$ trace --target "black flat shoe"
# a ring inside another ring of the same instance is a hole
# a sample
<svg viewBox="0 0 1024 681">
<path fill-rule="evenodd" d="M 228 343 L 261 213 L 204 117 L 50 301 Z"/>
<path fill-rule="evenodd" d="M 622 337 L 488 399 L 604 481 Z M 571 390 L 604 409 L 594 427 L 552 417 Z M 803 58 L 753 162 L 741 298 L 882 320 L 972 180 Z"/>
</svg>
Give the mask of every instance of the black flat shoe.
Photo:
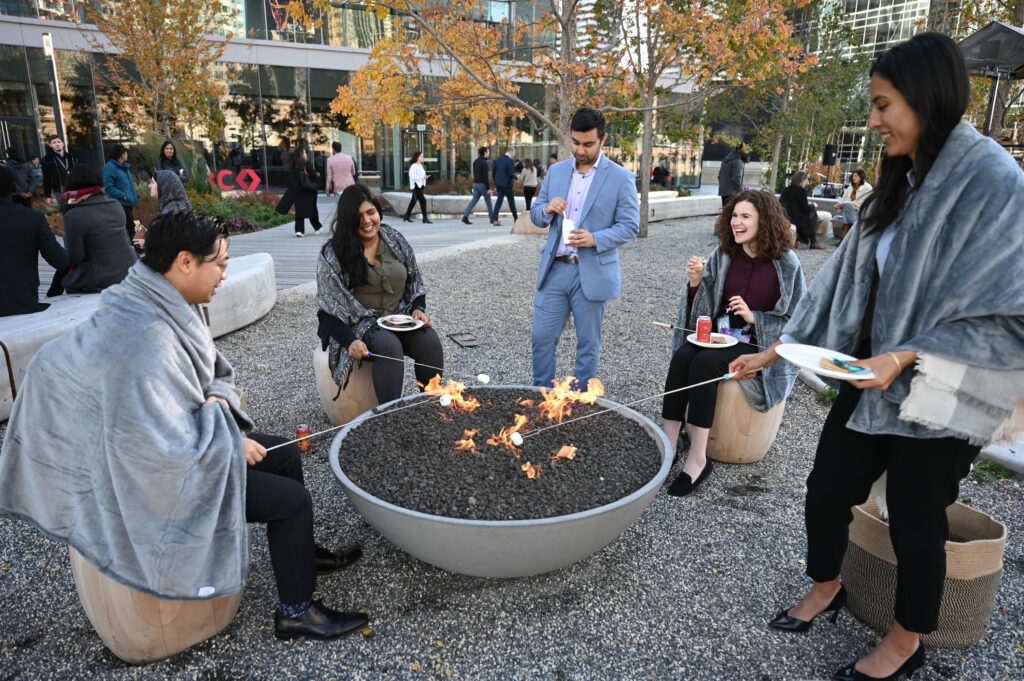
<svg viewBox="0 0 1024 681">
<path fill-rule="evenodd" d="M 426 218 L 424 218 L 422 222 L 425 224 L 433 224 L 433 221 L 430 220 Z"/>
<path fill-rule="evenodd" d="M 335 552 L 319 546 L 315 546 L 315 558 L 316 572 L 318 575 L 334 572 L 350 566 L 356 562 L 361 557 L 363 553 L 358 543 Z"/>
<path fill-rule="evenodd" d="M 335 611 L 318 601 L 313 601 L 312 605 L 302 616 L 295 618 L 284 617 L 279 611 L 275 612 L 274 624 L 276 638 L 284 640 L 288 639 L 303 638 L 322 640 L 334 639 L 357 630 L 365 626 L 369 620 L 367 614 L 361 613 Z"/>
<path fill-rule="evenodd" d="M 814 618 L 809 621 L 804 621 L 789 615 L 787 610 L 783 610 L 774 619 L 770 621 L 768 627 L 776 629 L 791 632 L 805 632 L 810 628 Z M 843 584 L 840 589 L 826 608 L 818 614 L 832 612 L 831 622 L 835 625 L 840 611 L 846 604 L 847 600 L 847 593 Z"/>
<path fill-rule="evenodd" d="M 711 459 L 707 459 L 705 466 L 701 473 L 695 481 L 686 473 L 681 473 L 672 484 L 667 491 L 669 495 L 679 497 L 689 495 L 700 485 L 705 481 L 713 469 L 713 465 Z"/>
<path fill-rule="evenodd" d="M 464 217 L 463 216 L 462 221 L 463 223 L 468 225 L 472 224 L 470 220 L 468 218 Z"/>
<path fill-rule="evenodd" d="M 875 677 L 864 674 L 855 669 L 855 663 L 850 664 L 836 672 L 832 677 L 834 681 L 896 681 L 904 677 L 910 677 L 922 666 L 925 660 L 925 648 L 920 642 L 917 650 L 891 675 L 884 677 Z"/>
</svg>

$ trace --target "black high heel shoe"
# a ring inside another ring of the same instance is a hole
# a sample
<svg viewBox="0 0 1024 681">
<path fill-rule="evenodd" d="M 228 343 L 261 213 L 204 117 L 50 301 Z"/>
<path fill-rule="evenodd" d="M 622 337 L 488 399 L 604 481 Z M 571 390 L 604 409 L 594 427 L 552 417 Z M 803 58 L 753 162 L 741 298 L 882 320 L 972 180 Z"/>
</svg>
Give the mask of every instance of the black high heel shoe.
<svg viewBox="0 0 1024 681">
<path fill-rule="evenodd" d="M 774 619 L 770 621 L 768 626 L 775 629 L 792 632 L 804 632 L 808 630 L 813 622 L 814 618 L 809 621 L 806 621 L 790 616 L 787 609 L 780 612 Z M 847 593 L 844 585 L 840 585 L 840 589 L 826 608 L 819 615 L 823 613 L 832 612 L 831 622 L 835 625 L 840 611 L 846 604 L 847 600 Z"/>
<path fill-rule="evenodd" d="M 855 663 L 850 664 L 835 673 L 832 677 L 834 681 L 897 681 L 905 676 L 909 678 L 922 666 L 925 660 L 925 648 L 920 642 L 917 649 L 893 674 L 883 677 L 875 677 L 864 674 L 855 669 Z"/>
</svg>

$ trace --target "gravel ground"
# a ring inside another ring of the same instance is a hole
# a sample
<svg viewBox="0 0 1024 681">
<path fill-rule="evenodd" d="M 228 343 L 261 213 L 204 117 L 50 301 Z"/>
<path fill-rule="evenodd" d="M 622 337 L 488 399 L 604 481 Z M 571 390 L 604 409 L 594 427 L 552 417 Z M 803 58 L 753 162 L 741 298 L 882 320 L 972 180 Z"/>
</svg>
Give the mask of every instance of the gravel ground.
<svg viewBox="0 0 1024 681">
<path fill-rule="evenodd" d="M 333 477 L 327 460 L 329 437 L 316 442 L 306 461 L 306 478 L 315 502 L 318 539 L 329 546 L 359 540 L 367 553 L 356 567 L 322 580 L 317 593 L 334 606 L 365 607 L 371 614 L 373 635 L 330 642 L 277 642 L 271 632 L 275 594 L 264 534 L 253 530 L 250 583 L 237 618 L 223 633 L 171 659 L 143 667 L 126 666 L 106 650 L 83 615 L 69 571 L 67 551 L 22 522 L 0 519 L 0 679 L 449 679 L 755 679 L 760 681 L 821 678 L 870 649 L 878 636 L 845 610 L 836 626 L 820 622 L 805 636 L 771 632 L 764 625 L 780 608 L 793 604 L 808 586 L 802 565 L 805 549 L 801 498 L 826 409 L 798 382 L 774 447 L 759 464 L 719 467 L 695 495 L 680 500 L 661 493 L 636 524 L 617 541 L 589 559 L 549 575 L 509 580 L 485 580 L 448 573 L 423 563 L 394 548 L 356 515 Z M 465 350 L 444 339 L 447 367 L 490 374 L 495 384 L 526 384 L 530 378 L 529 338 L 540 237 L 516 237 L 503 244 L 449 256 L 422 258 L 433 319 L 442 333 L 476 333 L 482 346 Z M 710 217 L 652 224 L 650 236 L 621 250 L 626 293 L 607 307 L 601 373 L 609 398 L 623 403 L 661 392 L 670 352 L 671 334 L 649 322 L 675 320 L 686 257 L 713 247 Z M 300 423 L 326 427 L 310 366 L 316 326 L 310 285 L 283 292 L 268 317 L 217 342 L 234 364 L 260 430 L 287 435 Z M 1024 679 L 1024 552 L 1019 535 L 1024 487 L 1018 480 L 981 484 L 967 480 L 960 499 L 999 518 L 1009 529 L 1002 583 L 986 639 L 964 650 L 932 650 L 916 681 Z M 834 249 L 798 252 L 809 278 Z M 570 372 L 573 353 L 570 330 L 559 349 L 558 375 Z M 635 407 L 659 423 L 659 399 Z"/>
</svg>

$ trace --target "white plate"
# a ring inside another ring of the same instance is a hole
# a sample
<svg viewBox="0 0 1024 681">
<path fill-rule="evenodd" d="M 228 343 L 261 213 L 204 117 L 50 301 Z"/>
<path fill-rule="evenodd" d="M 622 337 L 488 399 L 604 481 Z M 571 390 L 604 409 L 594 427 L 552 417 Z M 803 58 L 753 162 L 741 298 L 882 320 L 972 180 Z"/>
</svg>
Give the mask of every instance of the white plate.
<svg viewBox="0 0 1024 681">
<path fill-rule="evenodd" d="M 708 343 L 697 341 L 697 333 L 692 333 L 687 336 L 687 341 L 695 345 L 706 348 L 719 349 L 730 347 L 738 343 L 738 339 L 730 335 L 717 333 L 712 333 L 711 337 L 723 337 L 726 339 L 724 343 Z"/>
<path fill-rule="evenodd" d="M 409 315 L 392 314 L 377 319 L 378 326 L 387 330 L 395 332 L 402 332 L 414 330 L 421 328 L 425 323 L 420 319 L 415 319 Z M 395 324 L 402 324 L 414 321 L 415 324 L 411 326 L 395 326 Z"/>
<path fill-rule="evenodd" d="M 861 372 L 851 373 L 838 370 L 830 370 L 821 367 L 819 362 L 823 358 L 830 360 L 834 358 L 849 362 L 859 361 L 854 357 L 846 354 L 821 347 L 801 344 L 785 343 L 778 346 L 776 350 L 780 356 L 800 367 L 808 370 L 815 374 L 843 380 L 864 380 L 876 378 L 870 369 Z"/>
</svg>

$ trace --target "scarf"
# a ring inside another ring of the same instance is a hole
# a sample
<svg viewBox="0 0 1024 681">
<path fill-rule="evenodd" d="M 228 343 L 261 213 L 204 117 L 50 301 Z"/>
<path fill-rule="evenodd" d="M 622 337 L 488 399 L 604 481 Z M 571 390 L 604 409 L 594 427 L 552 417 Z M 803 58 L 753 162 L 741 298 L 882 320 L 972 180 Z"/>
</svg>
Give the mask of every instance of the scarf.
<svg viewBox="0 0 1024 681">
<path fill-rule="evenodd" d="M 60 201 L 70 207 L 77 205 L 96 194 L 105 193 L 102 186 L 85 187 L 78 190 L 70 190 L 61 195 Z"/>
<path fill-rule="evenodd" d="M 191 205 L 179 176 L 170 170 L 157 170 L 155 174 L 158 190 L 158 199 L 159 209 L 161 213 L 177 210 L 191 210 Z"/>
</svg>

